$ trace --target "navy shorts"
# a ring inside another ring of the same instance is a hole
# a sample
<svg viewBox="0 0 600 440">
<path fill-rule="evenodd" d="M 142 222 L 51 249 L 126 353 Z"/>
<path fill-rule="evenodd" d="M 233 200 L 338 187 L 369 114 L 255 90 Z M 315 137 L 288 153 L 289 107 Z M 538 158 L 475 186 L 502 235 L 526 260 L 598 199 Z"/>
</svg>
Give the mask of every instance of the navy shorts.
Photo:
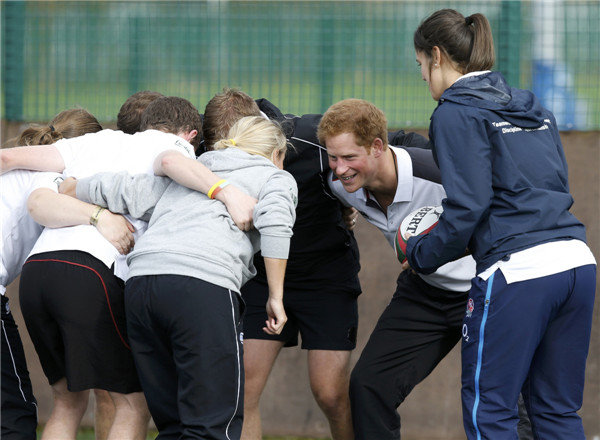
<svg viewBox="0 0 600 440">
<path fill-rule="evenodd" d="M 69 391 L 73 392 L 96 388 L 124 394 L 141 391 L 127 336 L 124 306 L 124 283 L 99 260 L 87 253 L 78 251 L 57 251 L 37 254 L 30 257 L 24 265 L 20 281 L 20 294 L 21 311 L 44 372 L 51 385 L 66 376 Z"/>
<path fill-rule="evenodd" d="M 356 346 L 356 342 L 358 322 L 358 310 L 357 299 L 360 292 L 356 290 L 357 280 L 352 280 L 345 284 L 343 283 L 304 290 L 285 287 L 283 303 L 288 319 L 280 335 L 268 335 L 262 330 L 267 319 L 266 304 L 268 297 L 268 288 L 266 284 L 251 279 L 242 289 L 242 296 L 246 304 L 246 308 L 243 320 L 244 339 L 256 339 L 284 341 L 286 347 L 298 346 L 298 334 L 301 335 L 303 349 L 314 350 L 353 350 Z"/>
</svg>

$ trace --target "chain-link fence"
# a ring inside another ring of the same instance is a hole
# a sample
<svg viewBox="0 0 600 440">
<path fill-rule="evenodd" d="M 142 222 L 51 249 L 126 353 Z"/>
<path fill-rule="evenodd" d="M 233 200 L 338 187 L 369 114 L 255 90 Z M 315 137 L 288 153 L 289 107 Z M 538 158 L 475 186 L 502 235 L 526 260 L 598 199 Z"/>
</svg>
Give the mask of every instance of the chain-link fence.
<svg viewBox="0 0 600 440">
<path fill-rule="evenodd" d="M 323 113 L 333 102 L 350 97 L 367 98 L 385 111 L 392 127 L 427 128 L 434 103 L 417 67 L 411 36 L 421 20 L 437 9 L 451 6 L 465 14 L 483 12 L 491 22 L 497 50 L 496 66 L 513 86 L 531 89 L 554 112 L 562 129 L 600 130 L 600 2 L 559 0 L 511 1 L 224 1 L 2 1 L 2 119 L 14 121 L 44 121 L 68 107 L 83 106 L 104 122 L 115 121 L 120 105 L 133 92 L 148 89 L 189 99 L 202 111 L 206 102 L 225 87 L 238 87 L 257 98 L 266 97 L 287 113 Z"/>
</svg>

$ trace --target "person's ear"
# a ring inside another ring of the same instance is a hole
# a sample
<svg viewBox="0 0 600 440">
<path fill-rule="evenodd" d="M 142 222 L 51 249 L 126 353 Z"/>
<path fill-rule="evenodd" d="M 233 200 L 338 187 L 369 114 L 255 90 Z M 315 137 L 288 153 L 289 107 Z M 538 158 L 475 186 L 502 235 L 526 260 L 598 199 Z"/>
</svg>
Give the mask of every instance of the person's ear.
<svg viewBox="0 0 600 440">
<path fill-rule="evenodd" d="M 441 64 L 442 60 L 441 52 L 438 46 L 434 46 L 432 49 L 431 53 L 431 57 L 432 67 L 437 67 Z"/>
<path fill-rule="evenodd" d="M 187 133 L 185 137 L 188 142 L 189 142 L 193 139 L 198 135 L 198 131 L 195 129 L 194 129 Z"/>
<path fill-rule="evenodd" d="M 285 158 L 285 152 L 281 150 L 277 149 L 274 149 L 271 156 L 271 161 L 277 166 L 281 168 L 283 166 L 283 162 Z"/>
<path fill-rule="evenodd" d="M 384 150 L 384 146 L 383 142 L 381 138 L 375 138 L 371 145 L 371 150 L 375 158 L 379 157 L 383 154 Z"/>
</svg>

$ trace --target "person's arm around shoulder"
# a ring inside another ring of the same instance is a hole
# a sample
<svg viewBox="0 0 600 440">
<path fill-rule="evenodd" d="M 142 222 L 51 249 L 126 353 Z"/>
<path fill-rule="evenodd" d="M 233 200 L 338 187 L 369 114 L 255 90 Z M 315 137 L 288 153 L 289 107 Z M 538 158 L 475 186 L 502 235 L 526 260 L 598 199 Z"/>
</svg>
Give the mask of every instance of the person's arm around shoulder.
<svg viewBox="0 0 600 440">
<path fill-rule="evenodd" d="M 145 174 L 139 174 L 132 176 L 126 171 L 115 173 L 98 173 L 92 176 L 78 180 L 69 177 L 59 186 L 59 192 L 76 198 L 80 200 L 105 207 L 118 214 L 128 214 L 134 218 L 149 221 L 157 204 L 168 187 L 173 182 L 168 178 Z"/>
<path fill-rule="evenodd" d="M 175 150 L 167 150 L 156 157 L 154 164 L 154 173 L 158 176 L 166 176 L 183 186 L 207 194 L 222 180 L 202 163 L 194 159 L 187 157 Z M 233 185 L 226 185 L 212 197 L 224 203 L 235 224 L 242 230 L 247 231 L 253 227 L 253 213 L 256 199 L 246 194 Z"/>
<path fill-rule="evenodd" d="M 37 146 L 26 146 L 0 149 L 0 175 L 9 171 L 17 169 L 24 169 L 38 171 L 44 171 L 63 172 L 65 168 L 65 164 L 62 156 L 58 150 L 54 145 L 41 145 Z"/>
<path fill-rule="evenodd" d="M 408 133 L 403 130 L 397 130 L 399 131 L 388 132 L 388 145 L 410 147 L 426 149 L 431 149 L 431 144 L 427 138 L 415 132 L 408 132 Z"/>
<path fill-rule="evenodd" d="M 122 254 L 128 253 L 134 245 L 134 227 L 122 216 L 99 207 L 56 192 L 48 188 L 38 188 L 31 193 L 28 199 L 28 210 L 31 216 L 38 224 L 50 228 L 59 228 L 72 226 L 94 224 L 100 233 L 105 238 Z"/>
</svg>

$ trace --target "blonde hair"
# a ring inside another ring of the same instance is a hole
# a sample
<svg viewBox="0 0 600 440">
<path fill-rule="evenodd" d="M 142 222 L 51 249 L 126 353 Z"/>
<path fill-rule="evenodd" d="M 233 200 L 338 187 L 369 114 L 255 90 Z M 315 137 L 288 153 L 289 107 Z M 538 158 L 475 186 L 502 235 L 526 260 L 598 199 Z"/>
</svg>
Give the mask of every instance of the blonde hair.
<svg viewBox="0 0 600 440">
<path fill-rule="evenodd" d="M 102 127 L 95 117 L 85 109 L 78 108 L 63 111 L 58 114 L 47 124 L 32 124 L 27 128 L 18 136 L 8 141 L 7 146 L 49 145 L 54 143 L 63 138 L 69 138 L 78 137 L 88 133 L 94 133 L 102 130 Z"/>
<path fill-rule="evenodd" d="M 222 150 L 228 148 L 237 148 L 249 154 L 258 155 L 266 158 L 272 161 L 275 150 L 285 154 L 288 148 L 288 142 L 280 126 L 276 123 L 266 119 L 261 116 L 248 116 L 240 119 L 233 125 L 229 131 L 227 139 L 222 139 L 214 144 L 214 150 Z"/>
</svg>

